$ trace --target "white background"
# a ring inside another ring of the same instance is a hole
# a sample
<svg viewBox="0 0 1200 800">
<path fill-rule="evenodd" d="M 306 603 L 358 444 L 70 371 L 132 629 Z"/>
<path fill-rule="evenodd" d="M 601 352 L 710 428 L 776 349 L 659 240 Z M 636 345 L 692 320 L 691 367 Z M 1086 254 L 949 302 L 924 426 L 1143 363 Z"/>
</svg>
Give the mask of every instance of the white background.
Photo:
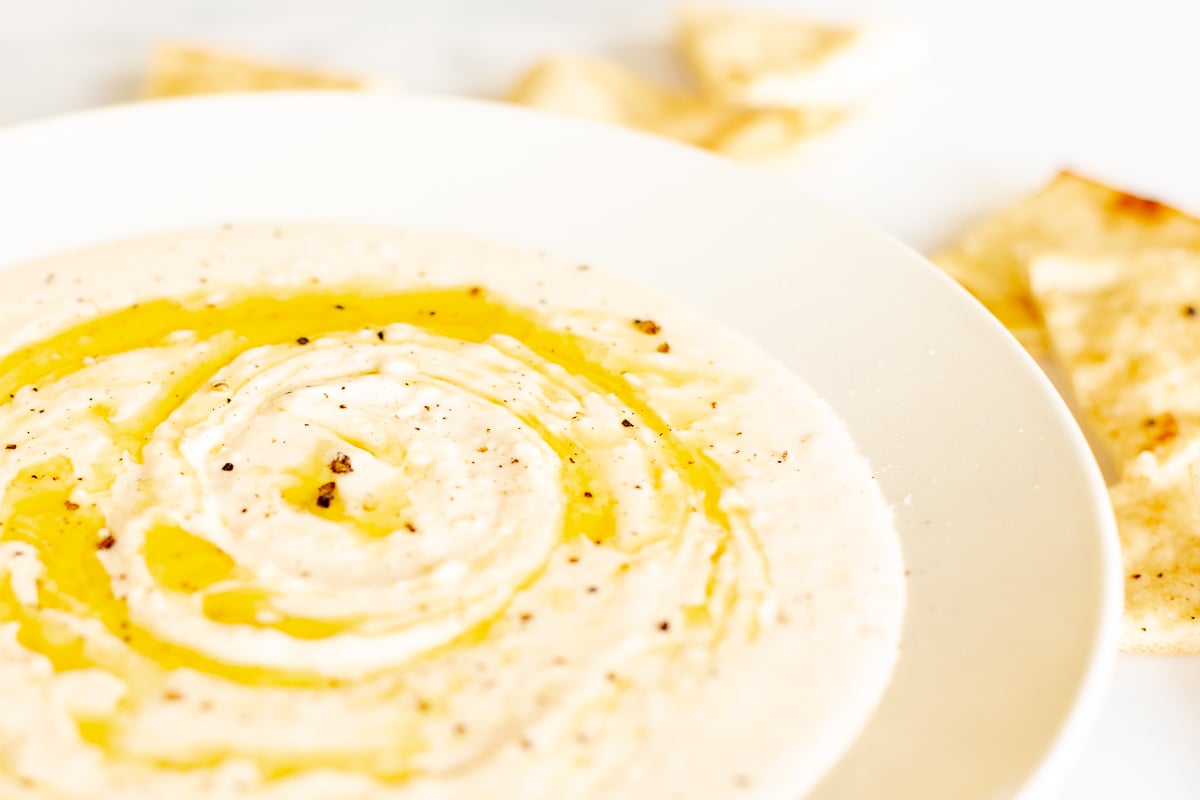
<svg viewBox="0 0 1200 800">
<path fill-rule="evenodd" d="M 945 244 L 971 220 L 1010 201 L 1064 165 L 1200 212 L 1200 4 L 1192 0 L 1013 0 L 985 3 L 962 0 L 799 0 L 777 4 L 836 17 L 887 15 L 919 22 L 932 34 L 933 50 L 929 65 L 787 171 L 798 186 L 875 222 L 924 252 Z M 149 46 L 161 38 L 184 38 L 316 66 L 388 76 L 414 91 L 496 95 L 541 53 L 565 49 L 604 52 L 666 79 L 679 73 L 669 49 L 670 5 L 662 0 L 203 0 L 0 0 L 0 125 L 135 97 Z M 1066 800 L 1148 797 L 1164 800 L 1200 798 L 1200 659 L 1120 658 L 1112 695 L 1061 796 Z"/>
</svg>

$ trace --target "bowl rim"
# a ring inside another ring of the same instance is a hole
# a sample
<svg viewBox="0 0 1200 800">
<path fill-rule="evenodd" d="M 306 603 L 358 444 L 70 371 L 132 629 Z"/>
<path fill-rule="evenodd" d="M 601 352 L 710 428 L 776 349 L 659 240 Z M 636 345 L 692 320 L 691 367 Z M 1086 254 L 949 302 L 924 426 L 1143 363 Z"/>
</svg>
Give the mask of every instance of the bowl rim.
<svg viewBox="0 0 1200 800">
<path fill-rule="evenodd" d="M 1100 565 L 1101 605 L 1086 670 L 1069 708 L 1043 757 L 1017 792 L 1025 797 L 1049 793 L 1062 779 L 1097 719 L 1115 667 L 1123 597 L 1123 579 L 1117 530 L 1104 482 L 1091 451 L 1072 414 L 1039 366 L 978 302 L 912 248 L 872 225 L 789 186 L 788 192 L 838 218 L 864 236 L 885 244 L 910 270 L 923 271 L 957 290 L 961 303 L 973 307 L 974 313 L 997 334 L 992 345 L 1017 355 L 1029 391 L 1036 393 L 1048 412 L 1062 427 L 1075 460 L 1070 469 L 1084 469 L 1097 524 L 1096 538 Z M 283 106 L 292 103 L 326 107 L 340 112 L 357 105 L 402 104 L 439 113 L 440 108 L 468 114 L 501 115 L 543 127 L 554 126 L 596 139 L 632 143 L 643 150 L 652 148 L 670 158 L 685 156 L 706 169 L 742 170 L 720 157 L 647 134 L 576 119 L 554 118 L 542 113 L 491 101 L 434 96 L 378 94 L 320 90 L 249 93 L 130 102 L 101 108 L 74 111 L 0 127 L 0 156 L 24 138 L 49 134 L 124 119 L 131 125 L 144 115 L 163 117 L 207 109 Z M 0 269 L 9 268 L 0 245 Z M 755 180 L 783 182 L 760 174 Z M 16 257 L 15 264 L 29 259 Z"/>
</svg>

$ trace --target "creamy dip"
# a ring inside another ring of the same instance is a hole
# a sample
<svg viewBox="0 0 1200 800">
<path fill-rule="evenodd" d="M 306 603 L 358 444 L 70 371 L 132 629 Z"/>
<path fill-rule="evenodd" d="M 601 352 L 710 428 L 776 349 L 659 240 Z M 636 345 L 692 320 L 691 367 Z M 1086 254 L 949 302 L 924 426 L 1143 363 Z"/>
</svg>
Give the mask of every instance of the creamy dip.
<svg viewBox="0 0 1200 800">
<path fill-rule="evenodd" d="M 796 798 L 846 746 L 880 694 L 896 655 L 903 600 L 902 565 L 889 511 L 842 424 L 806 385 L 744 340 L 676 302 L 572 263 L 453 239 L 373 229 L 309 226 L 197 232 L 118 244 L 7 273 L 0 367 L 0 667 L 0 796 L 7 798 Z"/>
</svg>

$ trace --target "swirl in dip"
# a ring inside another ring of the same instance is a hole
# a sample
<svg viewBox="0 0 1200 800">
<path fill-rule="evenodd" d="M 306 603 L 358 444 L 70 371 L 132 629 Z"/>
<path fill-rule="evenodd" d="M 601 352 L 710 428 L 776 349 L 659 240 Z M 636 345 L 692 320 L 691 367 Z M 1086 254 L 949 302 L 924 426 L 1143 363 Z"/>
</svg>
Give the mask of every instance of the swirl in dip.
<svg viewBox="0 0 1200 800">
<path fill-rule="evenodd" d="M 902 565 L 889 511 L 843 426 L 807 386 L 746 342 L 678 303 L 570 263 L 441 237 L 368 229 L 314 226 L 203 232 L 119 244 L 10 272 L 0 337 L 0 469 L 5 487 L 0 514 L 0 796 L 7 798 L 796 798 L 847 746 L 880 694 L 895 658 L 903 600 Z"/>
</svg>

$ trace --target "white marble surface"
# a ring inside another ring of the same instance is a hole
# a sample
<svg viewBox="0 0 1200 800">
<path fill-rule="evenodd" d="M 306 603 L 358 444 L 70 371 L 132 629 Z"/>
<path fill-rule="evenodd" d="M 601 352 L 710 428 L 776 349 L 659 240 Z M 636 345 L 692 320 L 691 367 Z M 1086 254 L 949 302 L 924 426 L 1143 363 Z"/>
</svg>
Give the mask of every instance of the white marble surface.
<svg viewBox="0 0 1200 800">
<path fill-rule="evenodd" d="M 922 251 L 942 245 L 967 221 L 1035 185 L 1056 167 L 1067 165 L 1200 211 L 1200 104 L 1195 101 L 1200 68 L 1200 4 L 1190 0 L 1014 0 L 983 3 L 963 0 L 800 0 L 776 5 L 841 16 L 886 14 L 922 22 L 932 33 L 935 49 L 929 67 L 787 172 L 799 186 L 874 221 Z M 414 91 L 496 94 L 534 57 L 554 48 L 604 51 L 666 78 L 677 71 L 664 45 L 670 29 L 669 4 L 663 0 L 66 0 L 0 0 L 0 125 L 133 98 L 150 43 L 168 37 L 225 45 L 296 62 L 390 76 Z M 1060 797 L 1066 800 L 1148 797 L 1164 800 L 1200 798 L 1200 658 L 1153 659 L 1122 656 L 1110 698 Z"/>
</svg>

